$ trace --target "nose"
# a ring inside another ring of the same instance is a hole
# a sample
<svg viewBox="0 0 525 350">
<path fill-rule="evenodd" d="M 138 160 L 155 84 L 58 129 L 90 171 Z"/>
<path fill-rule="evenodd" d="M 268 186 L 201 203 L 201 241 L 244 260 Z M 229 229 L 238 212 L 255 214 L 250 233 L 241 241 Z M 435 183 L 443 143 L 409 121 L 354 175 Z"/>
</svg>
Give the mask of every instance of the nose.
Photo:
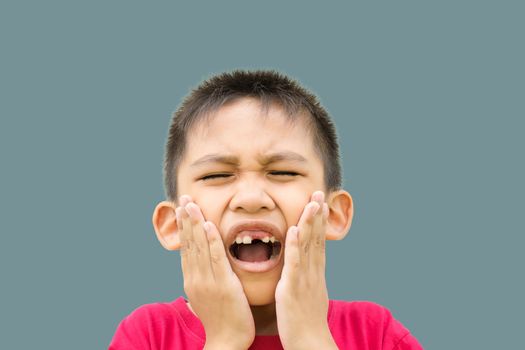
<svg viewBox="0 0 525 350">
<path fill-rule="evenodd" d="M 249 176 L 247 175 L 237 181 L 237 185 L 234 193 L 230 201 L 229 208 L 233 211 L 244 211 L 248 213 L 256 213 L 262 210 L 272 210 L 275 208 L 275 204 L 272 198 L 267 192 L 263 179 L 259 179 L 254 173 L 254 176 Z"/>
</svg>

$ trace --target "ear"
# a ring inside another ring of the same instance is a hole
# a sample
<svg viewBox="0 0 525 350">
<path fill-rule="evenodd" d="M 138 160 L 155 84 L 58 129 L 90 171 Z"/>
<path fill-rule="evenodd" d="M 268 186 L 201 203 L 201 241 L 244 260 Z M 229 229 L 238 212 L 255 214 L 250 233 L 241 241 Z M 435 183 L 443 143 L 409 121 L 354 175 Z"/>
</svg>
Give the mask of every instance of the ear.
<svg viewBox="0 0 525 350">
<path fill-rule="evenodd" d="M 164 201 L 158 204 L 155 209 L 153 214 L 152 221 L 158 240 L 163 247 L 168 250 L 176 250 L 180 249 L 180 238 L 177 227 L 176 214 L 175 215 L 176 204 L 172 202 Z"/>
<path fill-rule="evenodd" d="M 340 240 L 344 238 L 350 229 L 353 217 L 354 208 L 352 198 L 348 192 L 343 190 L 339 190 L 330 193 L 327 198 L 327 202 L 329 209 L 329 214 L 327 222 L 326 240 Z"/>
</svg>

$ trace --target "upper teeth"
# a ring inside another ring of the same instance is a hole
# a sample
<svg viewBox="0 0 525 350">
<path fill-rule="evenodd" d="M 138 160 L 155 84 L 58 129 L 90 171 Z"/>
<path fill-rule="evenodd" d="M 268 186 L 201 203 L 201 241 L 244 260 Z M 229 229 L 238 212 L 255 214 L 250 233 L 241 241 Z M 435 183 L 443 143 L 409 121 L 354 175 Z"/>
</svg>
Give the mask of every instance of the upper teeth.
<svg viewBox="0 0 525 350">
<path fill-rule="evenodd" d="M 240 244 L 251 244 L 252 242 L 252 238 L 249 236 L 245 236 L 243 237 L 238 237 L 235 239 L 235 243 Z M 262 238 L 262 242 L 267 243 L 272 242 L 273 244 L 276 240 L 274 236 L 271 237 L 265 236 L 267 237 Z"/>
</svg>

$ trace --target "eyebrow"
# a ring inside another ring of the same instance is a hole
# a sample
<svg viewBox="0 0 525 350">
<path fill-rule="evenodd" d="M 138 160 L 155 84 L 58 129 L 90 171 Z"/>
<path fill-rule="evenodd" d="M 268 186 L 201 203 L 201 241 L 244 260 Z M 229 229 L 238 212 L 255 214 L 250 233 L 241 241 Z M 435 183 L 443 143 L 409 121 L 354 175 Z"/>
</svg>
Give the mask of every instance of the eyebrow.
<svg viewBox="0 0 525 350">
<path fill-rule="evenodd" d="M 289 161 L 293 162 L 306 163 L 308 160 L 301 155 L 297 153 L 289 151 L 284 151 L 265 155 L 260 158 L 259 163 L 264 166 L 274 163 L 282 161 Z M 240 164 L 239 158 L 235 156 L 223 154 L 209 154 L 200 158 L 194 162 L 189 166 L 196 167 L 204 164 L 211 163 L 219 163 L 236 166 L 239 166 Z"/>
</svg>

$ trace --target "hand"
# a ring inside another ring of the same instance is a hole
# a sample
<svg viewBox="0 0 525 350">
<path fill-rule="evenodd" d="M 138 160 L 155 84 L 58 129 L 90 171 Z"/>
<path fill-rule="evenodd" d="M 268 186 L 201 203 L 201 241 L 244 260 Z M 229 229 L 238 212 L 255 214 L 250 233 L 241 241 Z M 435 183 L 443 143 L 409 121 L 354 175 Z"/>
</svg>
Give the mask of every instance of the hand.
<svg viewBox="0 0 525 350">
<path fill-rule="evenodd" d="M 176 208 L 177 225 L 181 241 L 181 262 L 184 280 L 184 290 L 190 302 L 191 307 L 203 324 L 206 335 L 206 348 L 235 349 L 247 349 L 253 342 L 255 335 L 255 327 L 251 310 L 239 279 L 231 269 L 219 231 L 213 223 L 205 220 L 199 207 L 191 201 L 190 196 L 182 196 L 180 200 L 181 207 Z"/>
<path fill-rule="evenodd" d="M 312 201 L 307 204 L 300 218 L 297 226 L 291 226 L 288 230 L 285 245 L 284 267 L 276 289 L 276 307 L 277 321 L 280 339 L 285 349 L 338 349 L 329 331 L 327 320 L 327 315 L 329 303 L 325 277 L 325 243 L 326 225 L 328 214 L 328 207 L 324 200 L 324 192 L 317 191 L 311 196 Z"/>
</svg>

